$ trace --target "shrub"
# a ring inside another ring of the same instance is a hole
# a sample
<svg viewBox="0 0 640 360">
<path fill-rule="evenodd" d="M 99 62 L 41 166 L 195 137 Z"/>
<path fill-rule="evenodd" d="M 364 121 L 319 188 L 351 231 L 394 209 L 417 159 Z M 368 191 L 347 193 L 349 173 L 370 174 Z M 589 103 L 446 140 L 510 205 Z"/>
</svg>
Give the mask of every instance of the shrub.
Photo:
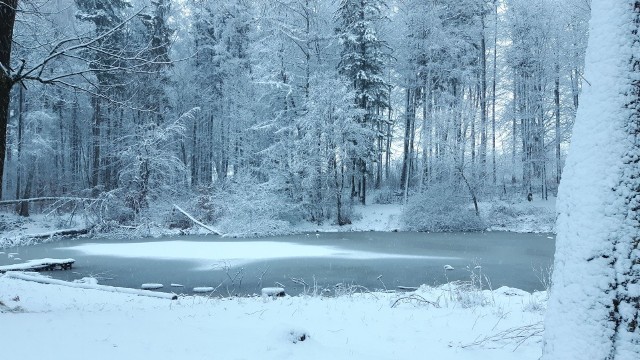
<svg viewBox="0 0 640 360">
<path fill-rule="evenodd" d="M 481 231 L 486 229 L 486 224 L 480 217 L 475 214 L 468 196 L 460 196 L 461 191 L 456 191 L 453 187 L 437 185 L 431 187 L 422 193 L 411 197 L 403 213 L 403 219 L 405 230 L 412 231 L 442 232 L 465 231 Z"/>
</svg>

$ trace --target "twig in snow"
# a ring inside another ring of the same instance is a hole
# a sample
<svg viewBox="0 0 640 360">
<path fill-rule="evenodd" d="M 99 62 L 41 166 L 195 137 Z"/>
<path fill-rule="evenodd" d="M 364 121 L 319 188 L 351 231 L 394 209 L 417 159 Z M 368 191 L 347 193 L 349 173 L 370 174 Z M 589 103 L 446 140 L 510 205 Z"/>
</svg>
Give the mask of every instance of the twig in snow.
<svg viewBox="0 0 640 360">
<path fill-rule="evenodd" d="M 391 306 L 391 308 L 395 308 L 398 304 L 403 303 L 414 303 L 431 305 L 432 306 L 437 308 L 441 307 L 437 303 L 430 301 L 419 295 L 415 294 L 411 294 L 411 295 L 398 298 L 394 302 Z"/>
<path fill-rule="evenodd" d="M 538 323 L 507 329 L 498 333 L 481 338 L 469 344 L 463 345 L 460 347 L 464 348 L 483 345 L 484 343 L 491 342 L 496 343 L 501 342 L 505 342 L 503 347 L 510 343 L 515 343 L 516 345 L 513 351 L 516 351 L 523 343 L 532 338 L 541 337 L 544 330 L 542 322 L 538 322 Z"/>
</svg>

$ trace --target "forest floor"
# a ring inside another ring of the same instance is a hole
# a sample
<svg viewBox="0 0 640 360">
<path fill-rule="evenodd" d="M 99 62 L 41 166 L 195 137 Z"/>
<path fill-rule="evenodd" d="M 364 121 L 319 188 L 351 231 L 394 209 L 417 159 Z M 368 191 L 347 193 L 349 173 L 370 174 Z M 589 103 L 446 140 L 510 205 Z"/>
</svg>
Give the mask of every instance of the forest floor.
<svg viewBox="0 0 640 360">
<path fill-rule="evenodd" d="M 266 359 L 394 359 L 427 358 L 456 360 L 470 359 L 538 359 L 541 354 L 542 321 L 547 297 L 546 292 L 527 293 L 517 289 L 501 288 L 492 291 L 478 289 L 466 283 L 449 284 L 434 288 L 423 286 L 411 293 L 362 293 L 347 291 L 339 297 L 303 296 L 232 298 L 212 298 L 204 296 L 186 296 L 174 301 L 163 299 L 23 281 L 0 275 L 0 354 L 6 359 L 34 359 L 62 357 L 66 359 L 129 359 L 140 358 L 163 359 L 189 358 Z"/>
</svg>

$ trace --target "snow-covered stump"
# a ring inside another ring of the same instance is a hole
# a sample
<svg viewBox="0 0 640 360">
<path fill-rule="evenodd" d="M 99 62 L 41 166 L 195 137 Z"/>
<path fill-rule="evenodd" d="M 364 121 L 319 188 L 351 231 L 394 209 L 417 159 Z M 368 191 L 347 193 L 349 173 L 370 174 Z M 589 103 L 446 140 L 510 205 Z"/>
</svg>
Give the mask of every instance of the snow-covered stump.
<svg viewBox="0 0 640 360">
<path fill-rule="evenodd" d="M 269 297 L 273 298 L 280 297 L 284 297 L 286 294 L 284 288 L 278 287 L 265 287 L 267 288 L 262 288 L 261 291 L 262 297 Z"/>
</svg>

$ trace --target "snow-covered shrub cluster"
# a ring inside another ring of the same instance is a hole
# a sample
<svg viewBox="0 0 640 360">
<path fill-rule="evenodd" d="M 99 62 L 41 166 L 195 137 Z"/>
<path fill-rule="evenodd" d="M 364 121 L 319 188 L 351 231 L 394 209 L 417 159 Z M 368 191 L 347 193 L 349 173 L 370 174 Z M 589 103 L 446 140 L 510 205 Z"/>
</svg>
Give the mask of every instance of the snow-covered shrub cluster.
<svg viewBox="0 0 640 360">
<path fill-rule="evenodd" d="M 489 228 L 496 230 L 515 230 L 523 232 L 553 232 L 555 225 L 556 215 L 554 206 L 541 206 L 535 203 L 525 203 L 521 202 L 515 203 L 500 201 L 492 204 L 487 210 L 485 216 L 487 220 Z M 545 203 L 545 205 L 554 204 L 552 203 Z"/>
<path fill-rule="evenodd" d="M 271 188 L 269 183 L 260 183 L 257 179 L 247 176 L 236 178 L 215 190 L 209 195 L 201 197 L 199 203 L 206 211 L 207 219 L 217 226 L 222 233 L 232 236 L 261 236 L 287 234 L 291 232 L 291 224 L 300 220 L 295 208 L 288 204 L 284 196 L 280 196 Z"/>
<path fill-rule="evenodd" d="M 421 194 L 417 194 L 411 197 L 403 213 L 403 219 L 405 230 L 410 231 L 444 232 L 459 231 L 480 231 L 486 229 L 486 225 L 482 218 L 475 214 L 470 198 L 467 196 L 461 196 L 459 191 L 457 191 L 452 187 L 439 185 L 437 186 L 432 186 Z"/>
<path fill-rule="evenodd" d="M 372 197 L 371 203 L 376 204 L 395 204 L 399 203 L 402 199 L 402 193 L 397 189 L 391 187 L 388 187 L 372 192 L 371 199 Z"/>
</svg>

